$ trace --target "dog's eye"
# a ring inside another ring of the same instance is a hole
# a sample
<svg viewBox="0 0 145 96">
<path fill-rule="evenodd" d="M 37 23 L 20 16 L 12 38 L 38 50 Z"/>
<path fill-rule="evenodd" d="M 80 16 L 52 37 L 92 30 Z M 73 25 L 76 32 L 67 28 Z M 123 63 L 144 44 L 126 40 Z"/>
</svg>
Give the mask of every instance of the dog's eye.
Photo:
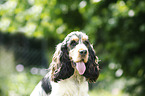
<svg viewBox="0 0 145 96">
<path fill-rule="evenodd" d="M 71 41 L 70 45 L 72 46 L 76 46 L 77 44 L 78 43 L 74 40 L 72 41 Z"/>
<path fill-rule="evenodd" d="M 84 41 L 84 43 L 87 47 L 89 45 L 89 41 Z"/>
</svg>

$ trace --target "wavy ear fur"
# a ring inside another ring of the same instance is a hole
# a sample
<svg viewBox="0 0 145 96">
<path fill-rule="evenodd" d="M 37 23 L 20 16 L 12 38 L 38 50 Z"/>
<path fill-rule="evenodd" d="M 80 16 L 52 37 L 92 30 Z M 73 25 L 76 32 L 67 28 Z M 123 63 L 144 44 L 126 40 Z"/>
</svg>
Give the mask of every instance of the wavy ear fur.
<svg viewBox="0 0 145 96">
<path fill-rule="evenodd" d="M 93 82 L 95 82 L 97 79 L 99 75 L 99 70 L 96 60 L 95 62 L 96 58 L 94 50 L 93 52 L 93 47 L 89 46 L 88 50 L 89 52 L 89 58 L 87 63 L 86 64 L 86 68 L 87 68 L 84 74 L 84 75 L 90 83 Z"/>
<path fill-rule="evenodd" d="M 69 58 L 69 54 L 68 49 L 66 44 L 61 43 L 61 45 L 60 43 L 57 47 L 56 53 L 54 55 L 52 63 L 53 63 L 52 66 L 51 70 L 52 68 L 51 79 L 55 82 L 66 79 L 73 75 L 74 71 L 74 69 L 71 65 L 71 62 Z"/>
</svg>

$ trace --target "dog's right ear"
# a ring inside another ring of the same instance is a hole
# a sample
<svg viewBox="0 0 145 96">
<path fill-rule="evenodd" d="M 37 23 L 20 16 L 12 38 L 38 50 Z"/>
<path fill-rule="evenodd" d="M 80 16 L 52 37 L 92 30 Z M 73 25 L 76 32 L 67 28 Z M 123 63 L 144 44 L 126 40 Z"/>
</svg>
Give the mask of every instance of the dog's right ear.
<svg viewBox="0 0 145 96">
<path fill-rule="evenodd" d="M 52 81 L 56 82 L 62 80 L 66 79 L 73 75 L 74 72 L 74 68 L 71 66 L 71 62 L 69 58 L 69 53 L 68 51 L 67 44 L 61 43 L 59 44 L 58 44 L 56 48 L 56 52 L 54 54 L 53 59 L 51 65 L 51 71 L 52 71 L 51 73 L 51 77 Z"/>
<path fill-rule="evenodd" d="M 86 64 L 86 70 L 84 74 L 84 75 L 90 83 L 92 82 L 96 82 L 96 81 L 99 76 L 99 68 L 98 59 L 95 57 L 97 57 L 95 54 L 95 52 L 92 46 L 89 46 L 88 48 L 89 54 L 89 58 L 87 63 Z M 97 63 L 96 60 L 97 59 Z"/>
</svg>

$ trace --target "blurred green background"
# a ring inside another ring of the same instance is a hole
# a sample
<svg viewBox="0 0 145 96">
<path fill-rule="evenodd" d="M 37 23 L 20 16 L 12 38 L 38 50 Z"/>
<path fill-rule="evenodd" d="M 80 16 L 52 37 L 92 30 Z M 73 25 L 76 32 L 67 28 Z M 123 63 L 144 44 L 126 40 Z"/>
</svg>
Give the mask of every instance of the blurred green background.
<svg viewBox="0 0 145 96">
<path fill-rule="evenodd" d="M 0 0 L 0 96 L 29 96 L 33 89 L 42 78 L 47 73 L 47 69 L 51 61 L 55 48 L 58 43 L 62 42 L 66 35 L 71 32 L 77 30 L 84 32 L 89 36 L 90 41 L 93 45 L 97 55 L 102 62 L 99 62 L 100 66 L 100 74 L 99 78 L 95 84 L 90 84 L 90 90 L 89 92 L 90 96 L 143 96 L 145 93 L 145 26 L 145 0 Z"/>
</svg>

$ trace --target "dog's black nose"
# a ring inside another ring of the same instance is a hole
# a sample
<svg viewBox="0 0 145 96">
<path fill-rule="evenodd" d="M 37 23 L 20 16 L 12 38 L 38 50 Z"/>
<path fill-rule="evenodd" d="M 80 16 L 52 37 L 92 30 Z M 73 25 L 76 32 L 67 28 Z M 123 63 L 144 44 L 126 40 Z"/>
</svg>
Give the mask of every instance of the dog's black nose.
<svg viewBox="0 0 145 96">
<path fill-rule="evenodd" d="M 80 55 L 86 55 L 87 54 L 87 50 L 81 50 L 79 51 Z"/>
</svg>

